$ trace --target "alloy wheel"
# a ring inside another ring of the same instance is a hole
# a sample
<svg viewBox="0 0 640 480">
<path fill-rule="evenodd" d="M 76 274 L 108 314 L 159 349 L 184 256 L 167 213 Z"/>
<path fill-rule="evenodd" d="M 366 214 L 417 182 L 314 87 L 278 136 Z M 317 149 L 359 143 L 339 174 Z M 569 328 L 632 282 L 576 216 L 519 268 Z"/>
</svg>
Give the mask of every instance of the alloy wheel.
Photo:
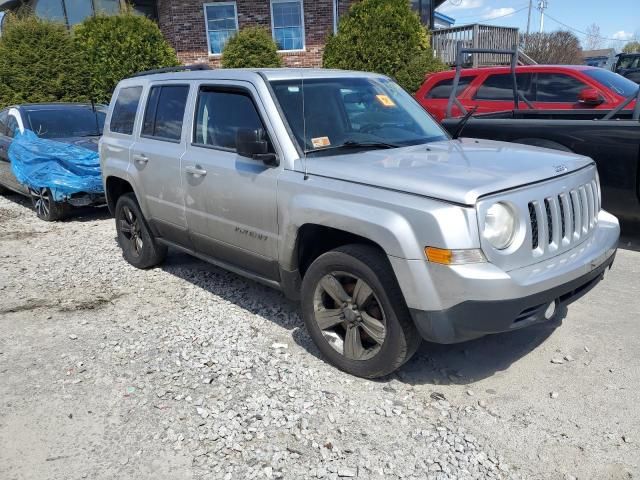
<svg viewBox="0 0 640 480">
<path fill-rule="evenodd" d="M 369 285 L 362 279 L 353 274 L 342 272 L 332 272 L 321 279 L 316 288 L 314 298 L 314 313 L 315 319 L 324 337 L 331 346 L 342 355 L 351 360 L 368 360 L 377 354 L 385 340 L 387 329 L 386 318 L 380 302 Z"/>
<path fill-rule="evenodd" d="M 129 206 L 124 206 L 121 211 L 121 217 L 119 220 L 120 231 L 130 245 L 132 253 L 136 256 L 140 256 L 144 246 L 140 225 L 140 221 Z"/>
<path fill-rule="evenodd" d="M 33 199 L 35 209 L 38 216 L 44 218 L 48 217 L 50 213 L 51 207 L 51 197 L 49 192 L 47 188 L 40 188 L 38 189 L 31 189 L 30 193 Z"/>
</svg>

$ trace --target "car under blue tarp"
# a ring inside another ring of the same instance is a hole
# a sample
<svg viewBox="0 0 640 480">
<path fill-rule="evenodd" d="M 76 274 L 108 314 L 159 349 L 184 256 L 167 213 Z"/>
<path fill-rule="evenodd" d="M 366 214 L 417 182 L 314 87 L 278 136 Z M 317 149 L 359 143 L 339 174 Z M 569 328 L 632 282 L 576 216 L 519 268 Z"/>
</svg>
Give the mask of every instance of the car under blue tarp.
<svg viewBox="0 0 640 480">
<path fill-rule="evenodd" d="M 39 138 L 32 130 L 26 130 L 22 133 L 17 133 L 9 148 L 8 153 L 13 173 L 19 182 L 34 190 L 49 188 L 54 200 L 60 202 L 68 200 L 72 195 L 80 193 L 93 194 L 103 194 L 103 188 L 99 156 L 96 150 L 80 145 L 84 144 L 89 145 L 86 139 L 62 139 L 54 140 Z"/>
</svg>

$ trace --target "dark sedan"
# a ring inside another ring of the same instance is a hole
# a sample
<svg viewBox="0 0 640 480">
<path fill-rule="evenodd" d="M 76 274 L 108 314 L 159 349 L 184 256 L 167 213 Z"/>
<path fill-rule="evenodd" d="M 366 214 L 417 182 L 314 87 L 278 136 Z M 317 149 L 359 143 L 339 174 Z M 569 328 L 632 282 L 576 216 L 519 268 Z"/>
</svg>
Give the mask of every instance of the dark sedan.
<svg viewBox="0 0 640 480">
<path fill-rule="evenodd" d="M 76 103 L 48 103 L 44 104 L 28 104 L 13 106 L 0 111 L 0 189 L 11 190 L 30 197 L 39 218 L 49 221 L 61 219 L 71 207 L 98 204 L 104 201 L 97 150 L 106 115 L 106 106 Z"/>
</svg>

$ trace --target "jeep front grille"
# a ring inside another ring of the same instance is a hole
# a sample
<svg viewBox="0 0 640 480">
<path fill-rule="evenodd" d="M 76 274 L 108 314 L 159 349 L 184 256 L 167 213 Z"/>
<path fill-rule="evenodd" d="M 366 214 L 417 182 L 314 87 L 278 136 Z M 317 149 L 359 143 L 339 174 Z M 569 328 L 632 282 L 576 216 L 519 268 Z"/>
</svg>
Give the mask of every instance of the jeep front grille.
<svg viewBox="0 0 640 480">
<path fill-rule="evenodd" d="M 531 247 L 535 255 L 541 255 L 547 252 L 562 250 L 578 242 L 589 234 L 597 224 L 598 213 L 601 207 L 596 180 L 579 186 L 565 193 L 529 202 L 528 207 L 531 232 Z"/>
<path fill-rule="evenodd" d="M 538 223 L 536 211 L 533 203 L 529 203 L 528 206 L 530 218 L 530 222 L 532 233 L 532 249 L 538 249 Z"/>
</svg>

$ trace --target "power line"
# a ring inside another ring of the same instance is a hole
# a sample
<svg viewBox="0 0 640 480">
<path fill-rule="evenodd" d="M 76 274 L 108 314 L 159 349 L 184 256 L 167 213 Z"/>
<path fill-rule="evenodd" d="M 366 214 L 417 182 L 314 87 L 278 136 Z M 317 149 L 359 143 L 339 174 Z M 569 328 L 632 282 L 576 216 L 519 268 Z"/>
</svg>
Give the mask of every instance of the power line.
<svg viewBox="0 0 640 480">
<path fill-rule="evenodd" d="M 463 19 L 467 19 L 471 18 L 486 21 L 491 21 L 502 18 L 514 15 L 518 13 L 528 9 L 529 8 L 528 4 L 522 7 L 517 9 L 512 12 L 494 17 L 486 18 L 477 15 L 463 16 L 455 16 L 456 20 Z M 555 18 L 547 13 L 544 14 L 553 21 L 567 28 L 580 34 L 588 37 L 593 36 L 585 32 L 575 28 L 560 21 Z M 623 42 L 629 42 L 629 39 L 618 39 L 599 36 L 595 37 L 605 40 Z"/>
<path fill-rule="evenodd" d="M 592 35 L 590 34 L 570 26 L 558 20 L 552 16 L 547 13 L 546 16 L 555 22 L 571 30 L 581 34 L 588 37 L 596 37 L 603 40 L 615 41 L 624 42 L 628 42 L 631 40 L 625 39 L 619 39 L 604 37 L 596 35 Z"/>
</svg>

